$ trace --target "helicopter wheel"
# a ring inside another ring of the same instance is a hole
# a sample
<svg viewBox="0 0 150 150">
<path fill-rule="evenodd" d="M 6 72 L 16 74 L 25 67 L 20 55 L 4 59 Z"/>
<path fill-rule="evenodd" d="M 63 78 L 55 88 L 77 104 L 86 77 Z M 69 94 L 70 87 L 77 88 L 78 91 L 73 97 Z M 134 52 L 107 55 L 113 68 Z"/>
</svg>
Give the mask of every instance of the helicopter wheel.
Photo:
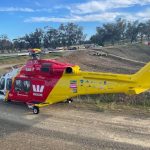
<svg viewBox="0 0 150 150">
<path fill-rule="evenodd" d="M 34 106 L 33 109 L 33 114 L 39 114 L 39 110 L 40 112 L 39 107 L 35 106 Z"/>
<path fill-rule="evenodd" d="M 66 102 L 66 103 L 70 103 L 69 104 L 73 102 L 73 99 L 69 98 L 71 99 L 67 99 Z"/>
</svg>

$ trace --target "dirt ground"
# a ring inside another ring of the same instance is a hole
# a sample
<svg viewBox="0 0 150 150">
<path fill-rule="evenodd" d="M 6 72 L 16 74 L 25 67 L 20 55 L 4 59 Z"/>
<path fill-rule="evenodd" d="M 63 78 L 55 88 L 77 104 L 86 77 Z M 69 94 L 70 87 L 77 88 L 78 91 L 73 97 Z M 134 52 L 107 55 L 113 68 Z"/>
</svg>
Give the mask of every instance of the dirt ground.
<svg viewBox="0 0 150 150">
<path fill-rule="evenodd" d="M 81 68 L 81 70 L 94 71 L 101 72 L 105 72 L 122 73 L 134 73 L 140 69 L 143 65 L 139 64 L 131 63 L 127 61 L 123 61 L 108 57 L 102 56 L 104 57 L 98 56 L 92 56 L 92 53 L 94 53 L 90 50 L 81 50 L 83 51 L 78 51 L 72 52 L 72 53 L 68 55 L 57 59 L 59 61 L 63 62 L 67 62 L 73 64 L 79 65 Z"/>
<path fill-rule="evenodd" d="M 88 107 L 84 109 L 77 107 L 78 103 L 74 108 L 74 103 L 70 104 L 65 104 L 61 103 L 44 108 L 41 109 L 41 113 L 38 115 L 33 115 L 31 110 L 30 110 L 21 104 L 8 103 L 0 102 L 0 149 L 3 150 L 47 150 L 100 150 L 100 149 L 107 150 L 150 150 L 150 116 L 140 115 L 135 115 L 118 113 L 106 112 L 97 112 L 97 111 L 88 109 Z"/>
</svg>

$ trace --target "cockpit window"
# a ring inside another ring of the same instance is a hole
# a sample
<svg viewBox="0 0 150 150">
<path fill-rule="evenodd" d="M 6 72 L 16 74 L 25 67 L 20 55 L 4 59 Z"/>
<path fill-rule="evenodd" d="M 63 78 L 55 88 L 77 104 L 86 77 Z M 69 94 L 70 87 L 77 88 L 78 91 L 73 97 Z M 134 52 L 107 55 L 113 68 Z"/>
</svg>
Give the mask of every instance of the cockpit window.
<svg viewBox="0 0 150 150">
<path fill-rule="evenodd" d="M 23 86 L 22 80 L 16 80 L 15 83 L 15 91 L 21 91 Z"/>
<path fill-rule="evenodd" d="M 24 81 L 23 82 L 23 89 L 25 92 L 29 92 L 31 87 L 31 85 L 30 81 L 26 80 Z"/>
<path fill-rule="evenodd" d="M 0 90 L 4 90 L 5 86 L 5 80 L 6 79 L 2 78 L 0 80 Z"/>
<path fill-rule="evenodd" d="M 6 85 L 6 89 L 9 91 L 11 89 L 12 85 L 12 79 L 7 79 Z"/>
</svg>

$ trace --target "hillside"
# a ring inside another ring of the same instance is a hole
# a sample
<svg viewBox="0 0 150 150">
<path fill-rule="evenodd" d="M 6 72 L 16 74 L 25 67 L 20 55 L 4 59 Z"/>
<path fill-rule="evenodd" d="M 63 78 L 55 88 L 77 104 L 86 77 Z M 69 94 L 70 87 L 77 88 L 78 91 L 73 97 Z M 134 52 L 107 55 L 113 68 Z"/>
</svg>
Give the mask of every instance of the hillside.
<svg viewBox="0 0 150 150">
<path fill-rule="evenodd" d="M 66 56 L 64 56 L 58 59 L 60 61 L 67 62 L 79 65 L 81 68 L 81 70 L 95 71 L 106 72 L 126 73 L 134 73 L 141 68 L 145 64 L 131 62 L 129 61 L 117 59 L 109 56 L 93 56 L 93 51 L 91 50 L 86 50 L 84 51 L 76 51 Z M 112 54 L 126 58 L 144 62 L 146 62 L 150 61 L 150 47 L 148 46 L 137 44 L 133 45 L 119 46 L 110 47 L 106 47 L 98 49 L 95 50 L 97 51 L 101 51 L 109 53 L 107 54 Z"/>
</svg>

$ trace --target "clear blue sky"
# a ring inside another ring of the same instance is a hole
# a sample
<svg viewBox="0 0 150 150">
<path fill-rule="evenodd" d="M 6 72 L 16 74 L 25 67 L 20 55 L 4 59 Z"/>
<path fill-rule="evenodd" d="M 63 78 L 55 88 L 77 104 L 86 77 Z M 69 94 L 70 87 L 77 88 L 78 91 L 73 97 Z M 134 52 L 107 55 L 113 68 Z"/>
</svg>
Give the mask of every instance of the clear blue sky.
<svg viewBox="0 0 150 150">
<path fill-rule="evenodd" d="M 134 20 L 138 19 L 142 21 L 150 20 L 150 0 L 0 0 L 0 34 L 7 34 L 10 39 L 17 38 L 22 36 L 26 33 L 29 33 L 40 27 L 43 28 L 46 26 L 58 27 L 60 23 L 74 22 L 84 27 L 84 31 L 88 36 L 88 37 L 95 33 L 96 26 L 99 26 L 104 23 L 108 22 L 112 22 L 116 19 L 120 17 L 124 18 L 128 20 Z"/>
</svg>

